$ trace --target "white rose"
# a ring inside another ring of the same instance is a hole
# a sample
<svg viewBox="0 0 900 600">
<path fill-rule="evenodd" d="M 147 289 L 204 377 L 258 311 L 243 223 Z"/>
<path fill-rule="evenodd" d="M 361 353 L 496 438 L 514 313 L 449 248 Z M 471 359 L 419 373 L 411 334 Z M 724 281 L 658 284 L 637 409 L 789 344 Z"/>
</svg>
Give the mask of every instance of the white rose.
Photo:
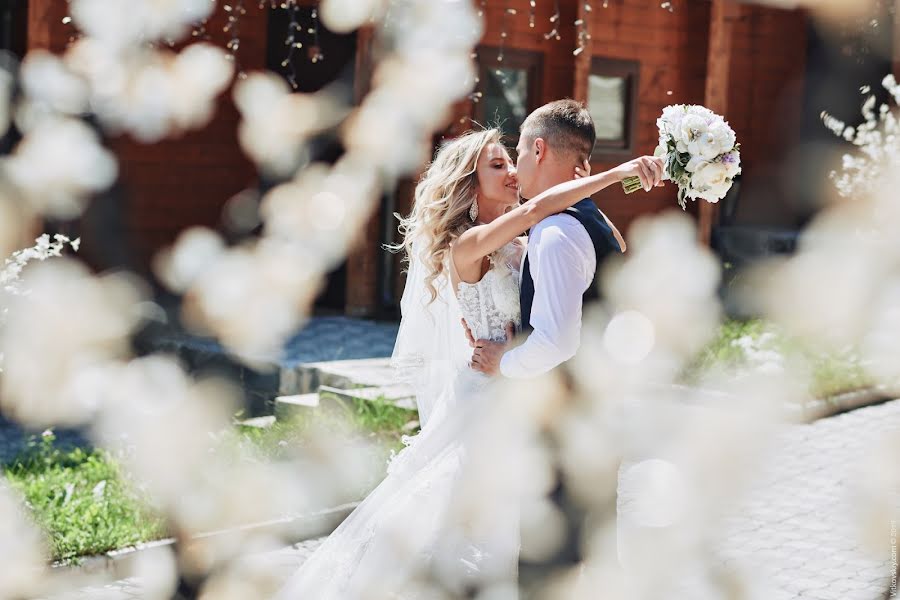
<svg viewBox="0 0 900 600">
<path fill-rule="evenodd" d="M 685 167 L 685 170 L 691 173 L 695 172 L 702 166 L 710 162 L 711 161 L 707 160 L 700 156 L 695 156 L 690 157 L 691 158 Z"/>
<path fill-rule="evenodd" d="M 736 135 L 732 128 L 722 119 L 717 119 L 709 128 L 709 132 L 713 140 L 713 145 L 716 150 L 718 155 L 731 151 L 734 147 L 736 143 Z"/>
<path fill-rule="evenodd" d="M 663 111 L 662 117 L 657 120 L 657 125 L 661 133 L 671 135 L 679 139 L 681 127 L 681 122 L 686 113 L 684 105 L 667 106 Z"/>
<path fill-rule="evenodd" d="M 728 168 L 723 162 L 706 162 L 698 166 L 691 179 L 691 191 L 695 193 L 689 194 L 692 198 L 701 198 L 713 202 L 720 200 L 726 195 L 731 186 L 731 181 L 728 177 Z"/>
<path fill-rule="evenodd" d="M 700 105 L 693 105 L 687 108 L 687 114 L 703 119 L 709 125 L 719 118 L 712 110 Z"/>
<path fill-rule="evenodd" d="M 698 157 L 708 160 L 714 160 L 720 153 L 713 135 L 709 129 L 709 125 L 705 119 L 698 115 L 689 114 L 682 121 L 681 128 L 682 138 L 687 152 L 693 157 Z"/>
<path fill-rule="evenodd" d="M 741 173 L 740 151 L 734 150 L 722 156 L 722 161 L 726 168 L 729 179 L 732 179 Z"/>
<path fill-rule="evenodd" d="M 667 141 L 660 139 L 658 145 L 655 149 L 653 155 L 656 157 L 665 158 L 669 152 L 668 145 Z"/>
<path fill-rule="evenodd" d="M 688 114 L 680 121 L 680 133 L 678 138 L 688 144 L 704 136 L 708 130 L 708 125 L 704 119 L 696 115 Z"/>
</svg>

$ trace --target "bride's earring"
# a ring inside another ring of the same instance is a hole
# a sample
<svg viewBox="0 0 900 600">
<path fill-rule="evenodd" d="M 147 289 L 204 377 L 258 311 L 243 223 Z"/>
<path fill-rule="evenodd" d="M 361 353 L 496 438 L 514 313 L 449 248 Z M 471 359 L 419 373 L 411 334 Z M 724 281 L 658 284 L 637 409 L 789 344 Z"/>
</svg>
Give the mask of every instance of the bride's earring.
<svg viewBox="0 0 900 600">
<path fill-rule="evenodd" d="M 475 223 L 478 217 L 479 211 L 478 203 L 476 198 L 473 202 L 470 208 L 469 213 L 469 217 L 472 222 Z"/>
</svg>

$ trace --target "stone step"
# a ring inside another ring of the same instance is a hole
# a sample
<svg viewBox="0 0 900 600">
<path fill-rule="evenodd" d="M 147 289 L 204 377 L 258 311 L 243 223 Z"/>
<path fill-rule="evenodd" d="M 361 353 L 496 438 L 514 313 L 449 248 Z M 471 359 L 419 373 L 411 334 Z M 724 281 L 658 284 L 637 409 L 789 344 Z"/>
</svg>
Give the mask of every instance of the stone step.
<svg viewBox="0 0 900 600">
<path fill-rule="evenodd" d="M 397 384 L 397 376 L 390 364 L 390 358 L 366 359 L 318 362 L 300 364 L 292 367 L 283 367 L 280 372 L 279 394 L 284 395 L 309 394 L 316 391 L 322 386 L 344 389 L 360 387 L 389 387 Z"/>
<path fill-rule="evenodd" d="M 409 410 L 416 410 L 415 397 L 412 390 L 409 386 L 400 384 L 385 386 L 375 386 L 346 389 L 322 385 L 319 389 L 319 394 L 330 394 L 339 398 L 351 400 L 360 399 L 370 402 L 379 400 L 392 405 Z"/>
<path fill-rule="evenodd" d="M 267 429 L 276 423 L 276 419 L 275 415 L 268 415 L 257 417 L 237 421 L 237 426 L 260 429 Z"/>
<path fill-rule="evenodd" d="M 302 394 L 279 396 L 274 400 L 274 415 L 268 418 L 275 420 L 288 420 L 307 410 L 318 408 L 324 399 L 331 397 L 344 400 L 360 399 L 372 402 L 379 400 L 407 410 L 417 410 L 415 398 L 408 386 L 398 384 L 390 386 L 373 386 L 348 389 L 329 386 L 320 386 L 319 392 Z"/>
<path fill-rule="evenodd" d="M 301 413 L 308 410 L 318 408 L 320 401 L 319 393 L 308 393 L 302 394 L 279 396 L 275 398 L 274 405 L 274 418 L 280 421 L 289 420 Z"/>
</svg>

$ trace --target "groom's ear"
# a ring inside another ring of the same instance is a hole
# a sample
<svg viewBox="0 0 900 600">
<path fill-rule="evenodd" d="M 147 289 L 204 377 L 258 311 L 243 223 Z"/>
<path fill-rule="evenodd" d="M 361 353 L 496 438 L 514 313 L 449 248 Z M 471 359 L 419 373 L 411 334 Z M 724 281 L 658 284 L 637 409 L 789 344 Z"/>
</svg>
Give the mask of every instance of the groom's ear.
<svg viewBox="0 0 900 600">
<path fill-rule="evenodd" d="M 533 151 L 535 154 L 535 161 L 539 164 L 543 160 L 546 155 L 547 146 L 545 140 L 542 138 L 536 138 L 533 145 Z"/>
</svg>

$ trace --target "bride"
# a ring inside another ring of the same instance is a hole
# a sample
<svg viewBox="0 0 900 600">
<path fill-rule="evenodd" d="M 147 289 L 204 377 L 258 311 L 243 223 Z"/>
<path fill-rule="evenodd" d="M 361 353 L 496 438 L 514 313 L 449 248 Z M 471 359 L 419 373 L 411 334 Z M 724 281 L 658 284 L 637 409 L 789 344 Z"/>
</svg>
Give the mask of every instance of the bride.
<svg viewBox="0 0 900 600">
<path fill-rule="evenodd" d="M 508 323 L 520 326 L 519 292 L 520 270 L 525 245 L 519 236 L 544 218 L 568 208 L 617 180 L 601 174 L 590 176 L 587 160 L 583 168 L 573 165 L 575 179 L 547 190 L 520 206 L 515 167 L 496 129 L 471 132 L 444 144 L 416 188 L 412 213 L 401 221 L 402 245 L 410 265 L 401 305 L 402 317 L 393 362 L 416 391 L 422 429 L 390 463 L 387 477 L 328 538 L 276 595 L 276 599 L 340 600 L 443 597 L 464 593 L 466 587 L 493 581 L 514 581 L 518 548 L 518 522 L 515 510 L 495 511 L 506 516 L 486 526 L 484 519 L 460 520 L 458 511 L 449 510 L 455 490 L 467 457 L 464 432 L 474 416 L 480 392 L 491 379 L 468 366 L 471 352 L 460 316 L 476 339 L 505 340 Z"/>
</svg>

